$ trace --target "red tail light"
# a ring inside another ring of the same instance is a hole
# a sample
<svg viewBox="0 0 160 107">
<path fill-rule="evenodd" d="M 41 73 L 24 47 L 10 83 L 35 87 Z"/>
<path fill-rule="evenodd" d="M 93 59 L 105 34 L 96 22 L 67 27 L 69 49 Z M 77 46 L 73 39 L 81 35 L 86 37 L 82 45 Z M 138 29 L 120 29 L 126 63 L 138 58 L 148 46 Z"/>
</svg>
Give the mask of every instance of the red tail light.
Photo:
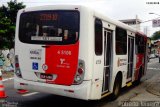
<svg viewBox="0 0 160 107">
<path fill-rule="evenodd" d="M 19 63 L 15 63 L 15 67 L 18 68 L 19 68 Z"/>
<path fill-rule="evenodd" d="M 83 82 L 84 76 L 85 70 L 84 72 L 85 66 L 84 61 L 80 60 L 79 60 L 77 72 L 74 79 L 74 83 L 72 83 L 76 85 L 77 84 L 81 84 Z"/>
<path fill-rule="evenodd" d="M 20 68 L 19 63 L 18 55 L 15 55 L 15 73 L 17 77 L 22 78 L 21 72 Z"/>
<path fill-rule="evenodd" d="M 82 68 L 78 68 L 78 74 L 80 74 L 80 75 L 84 73 L 82 72 L 84 72 Z"/>
</svg>

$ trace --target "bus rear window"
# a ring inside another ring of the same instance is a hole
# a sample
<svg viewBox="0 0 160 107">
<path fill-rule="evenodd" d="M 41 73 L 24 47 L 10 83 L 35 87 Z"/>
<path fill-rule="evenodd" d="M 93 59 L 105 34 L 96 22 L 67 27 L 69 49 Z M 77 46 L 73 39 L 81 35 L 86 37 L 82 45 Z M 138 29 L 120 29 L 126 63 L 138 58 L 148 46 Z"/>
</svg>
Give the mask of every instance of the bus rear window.
<svg viewBox="0 0 160 107">
<path fill-rule="evenodd" d="M 22 13 L 20 17 L 19 33 L 19 37 L 20 41 L 24 43 L 39 44 L 73 44 L 78 40 L 79 36 L 79 26 L 80 20 L 79 18 L 80 16 L 78 11 L 65 11 L 60 10 L 62 11 L 42 11 L 30 12 Z"/>
</svg>

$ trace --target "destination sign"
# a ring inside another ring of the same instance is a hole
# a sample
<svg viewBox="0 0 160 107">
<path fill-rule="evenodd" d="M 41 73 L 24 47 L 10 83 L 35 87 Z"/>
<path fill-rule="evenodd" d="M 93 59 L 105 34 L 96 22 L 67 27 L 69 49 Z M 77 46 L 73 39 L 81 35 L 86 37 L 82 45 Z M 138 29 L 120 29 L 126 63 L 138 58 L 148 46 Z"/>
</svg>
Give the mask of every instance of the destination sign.
<svg viewBox="0 0 160 107">
<path fill-rule="evenodd" d="M 58 14 L 54 13 L 52 14 L 40 14 L 40 20 L 45 21 L 51 20 L 55 20 L 55 22 L 58 18 Z"/>
</svg>

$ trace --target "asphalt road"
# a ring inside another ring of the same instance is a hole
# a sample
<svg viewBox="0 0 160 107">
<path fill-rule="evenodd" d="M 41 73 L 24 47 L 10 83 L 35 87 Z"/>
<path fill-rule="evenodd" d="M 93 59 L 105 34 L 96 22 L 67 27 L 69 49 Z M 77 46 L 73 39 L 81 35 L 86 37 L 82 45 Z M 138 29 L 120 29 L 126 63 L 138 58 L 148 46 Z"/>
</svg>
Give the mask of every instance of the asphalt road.
<svg viewBox="0 0 160 107">
<path fill-rule="evenodd" d="M 4 81 L 5 89 L 5 91 L 8 97 L 4 100 L 0 100 L 0 107 L 2 106 L 3 107 L 59 107 L 63 106 L 72 107 L 115 107 L 119 105 L 121 105 L 122 101 L 126 101 L 125 100 L 129 101 L 133 99 L 136 100 L 141 97 L 141 95 L 145 94 L 146 93 L 145 89 L 147 85 L 148 83 L 149 85 L 149 80 L 154 77 L 157 73 L 160 73 L 160 63 L 158 63 L 158 59 L 156 57 L 155 59 L 151 59 L 149 63 L 148 64 L 147 72 L 146 76 L 142 78 L 142 83 L 138 86 L 132 86 L 128 88 L 123 88 L 121 94 L 117 100 L 113 101 L 110 100 L 110 96 L 98 101 L 85 101 L 71 98 L 59 96 L 43 93 L 32 92 L 27 94 L 21 95 L 17 94 L 15 89 L 13 87 L 13 78 L 12 80 Z M 154 99 L 154 96 L 153 97 Z"/>
</svg>

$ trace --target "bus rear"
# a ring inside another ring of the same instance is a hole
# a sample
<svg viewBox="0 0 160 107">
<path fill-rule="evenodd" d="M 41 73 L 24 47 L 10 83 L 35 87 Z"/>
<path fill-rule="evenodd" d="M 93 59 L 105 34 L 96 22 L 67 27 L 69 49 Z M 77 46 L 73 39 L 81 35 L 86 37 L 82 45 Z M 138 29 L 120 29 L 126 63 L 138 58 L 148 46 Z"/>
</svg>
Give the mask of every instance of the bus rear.
<svg viewBox="0 0 160 107">
<path fill-rule="evenodd" d="M 47 92 L 59 95 L 68 96 L 83 99 L 87 99 L 87 96 L 82 95 L 88 92 L 82 88 L 86 89 L 89 85 L 84 84 L 77 86 L 82 83 L 84 76 L 84 61 L 78 59 L 79 53 L 79 46 L 80 24 L 80 12 L 78 8 L 68 9 L 43 9 L 34 11 L 28 10 L 30 11 L 21 10 L 18 15 L 17 23 L 16 27 L 15 52 L 15 89 L 25 89 L 37 91 Z M 75 90 L 79 90 L 75 92 Z M 81 91 L 84 90 L 85 92 Z M 77 92 L 77 97 L 76 95 Z"/>
</svg>

